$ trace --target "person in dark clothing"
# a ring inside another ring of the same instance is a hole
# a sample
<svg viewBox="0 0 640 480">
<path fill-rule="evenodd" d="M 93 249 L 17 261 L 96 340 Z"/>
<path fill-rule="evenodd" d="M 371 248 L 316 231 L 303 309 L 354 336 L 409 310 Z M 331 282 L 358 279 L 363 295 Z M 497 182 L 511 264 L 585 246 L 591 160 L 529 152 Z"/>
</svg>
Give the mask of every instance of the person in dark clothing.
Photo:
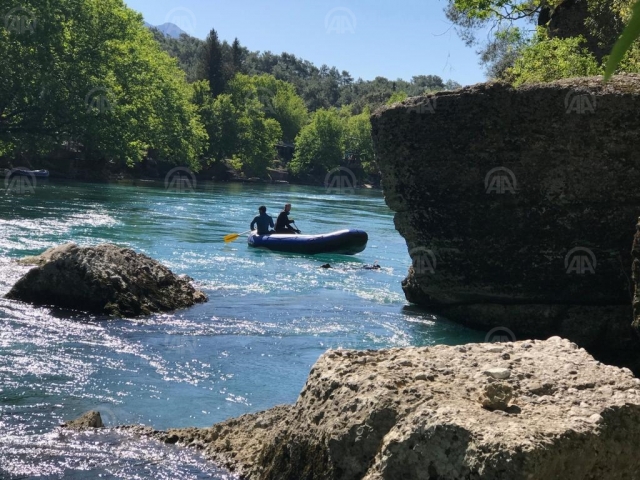
<svg viewBox="0 0 640 480">
<path fill-rule="evenodd" d="M 291 204 L 286 204 L 283 211 L 279 215 L 277 219 L 275 229 L 276 233 L 287 234 L 296 234 L 301 232 L 292 225 L 293 221 L 288 218 L 291 208 Z"/>
<path fill-rule="evenodd" d="M 269 229 L 274 227 L 273 218 L 266 213 L 266 206 L 259 206 L 259 215 L 254 218 L 250 225 L 252 231 L 257 224 L 257 231 L 258 235 L 267 235 L 274 232 Z"/>
</svg>

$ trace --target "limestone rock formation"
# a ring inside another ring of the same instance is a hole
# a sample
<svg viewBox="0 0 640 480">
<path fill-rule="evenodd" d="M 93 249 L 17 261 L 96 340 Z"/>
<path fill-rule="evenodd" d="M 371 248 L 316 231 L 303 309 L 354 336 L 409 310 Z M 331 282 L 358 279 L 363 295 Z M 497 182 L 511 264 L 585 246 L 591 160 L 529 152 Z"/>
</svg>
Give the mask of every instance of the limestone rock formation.
<svg viewBox="0 0 640 480">
<path fill-rule="evenodd" d="M 640 382 L 629 370 L 605 365 L 568 340 L 556 337 L 543 341 L 395 349 L 376 351 L 329 350 L 316 362 L 296 403 L 233 419 L 204 429 L 191 428 L 157 432 L 149 428 L 133 427 L 128 430 L 169 442 L 199 448 L 211 458 L 251 479 L 295 480 L 464 479 L 544 480 L 558 477 L 567 480 L 635 478 L 640 465 L 636 446 L 640 440 Z M 510 405 L 503 410 L 484 409 L 478 397 L 492 385 L 501 385 L 494 392 L 508 393 Z M 496 379 L 487 371 L 509 370 L 508 378 Z"/>
<path fill-rule="evenodd" d="M 406 240 L 413 264 L 402 286 L 408 300 L 447 317 L 481 329 L 505 326 L 519 338 L 564 336 L 611 362 L 614 354 L 637 360 L 640 342 L 631 327 L 631 239 L 640 208 L 640 75 L 621 75 L 604 85 L 600 77 L 573 79 L 516 88 L 500 83 L 483 84 L 454 91 L 414 98 L 376 112 L 372 117 L 373 135 L 387 203 L 395 213 L 395 227 Z"/>
<path fill-rule="evenodd" d="M 185 308 L 207 300 L 205 295 L 193 287 L 188 277 L 175 276 L 170 270 L 151 258 L 128 249 L 108 244 L 91 247 L 80 247 L 71 243 L 49 249 L 39 256 L 25 258 L 20 263 L 37 265 L 23 276 L 5 297 L 39 305 L 49 305 L 117 316 L 136 316 Z"/>
<path fill-rule="evenodd" d="M 632 252 L 633 259 L 632 270 L 632 277 L 634 284 L 633 311 L 633 327 L 640 336 L 640 217 L 636 226 L 636 232 L 633 243 Z"/>
</svg>

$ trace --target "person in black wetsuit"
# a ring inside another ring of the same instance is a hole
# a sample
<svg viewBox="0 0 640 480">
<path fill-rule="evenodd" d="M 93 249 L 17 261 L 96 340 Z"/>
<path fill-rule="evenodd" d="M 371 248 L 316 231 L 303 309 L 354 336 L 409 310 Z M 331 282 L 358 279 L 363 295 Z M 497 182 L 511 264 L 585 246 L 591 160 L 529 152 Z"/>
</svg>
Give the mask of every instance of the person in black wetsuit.
<svg viewBox="0 0 640 480">
<path fill-rule="evenodd" d="M 286 204 L 283 211 L 279 215 L 277 219 L 275 229 L 276 233 L 287 234 L 297 234 L 301 232 L 298 229 L 291 225 L 294 222 L 288 218 L 291 208 L 291 204 Z"/>
<path fill-rule="evenodd" d="M 270 230 L 270 226 L 272 229 L 274 226 L 273 220 L 271 216 L 267 215 L 265 206 L 260 206 L 259 211 L 260 215 L 256 216 L 253 220 L 250 225 L 252 231 L 257 225 L 257 231 L 258 235 L 267 235 L 274 232 Z"/>
</svg>

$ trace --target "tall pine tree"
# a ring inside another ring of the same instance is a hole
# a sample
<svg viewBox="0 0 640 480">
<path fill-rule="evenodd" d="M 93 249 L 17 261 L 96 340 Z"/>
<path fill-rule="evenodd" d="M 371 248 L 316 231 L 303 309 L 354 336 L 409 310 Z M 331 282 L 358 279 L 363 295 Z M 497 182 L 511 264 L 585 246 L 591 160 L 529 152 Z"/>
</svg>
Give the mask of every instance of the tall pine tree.
<svg viewBox="0 0 640 480">
<path fill-rule="evenodd" d="M 202 56 L 200 61 L 199 74 L 199 79 L 205 80 L 209 82 L 211 93 L 214 98 L 223 93 L 225 89 L 226 83 L 224 71 L 224 64 L 222 47 L 215 29 L 212 29 L 206 39 L 202 52 Z"/>
<path fill-rule="evenodd" d="M 234 73 L 244 73 L 244 61 L 245 53 L 237 37 L 232 44 L 232 61 L 233 65 Z"/>
</svg>

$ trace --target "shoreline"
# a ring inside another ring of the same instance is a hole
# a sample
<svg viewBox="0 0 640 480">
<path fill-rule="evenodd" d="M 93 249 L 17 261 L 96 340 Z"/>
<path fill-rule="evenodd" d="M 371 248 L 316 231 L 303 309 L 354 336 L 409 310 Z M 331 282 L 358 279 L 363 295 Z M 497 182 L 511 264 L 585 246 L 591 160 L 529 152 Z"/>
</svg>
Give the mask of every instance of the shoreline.
<svg viewBox="0 0 640 480">
<path fill-rule="evenodd" d="M 166 184 L 168 180 L 169 176 L 162 177 L 138 176 L 119 174 L 114 174 L 94 176 L 72 176 L 58 173 L 60 172 L 51 171 L 49 177 L 44 178 L 36 177 L 36 182 L 52 180 L 85 183 L 118 184 L 135 184 L 137 182 Z M 226 179 L 204 178 L 196 173 L 192 175 L 194 180 L 187 183 L 191 185 L 195 183 L 214 184 L 227 184 L 231 183 L 255 185 L 286 185 L 316 187 L 318 188 L 327 187 L 323 182 L 314 182 L 299 180 L 272 180 L 257 178 L 232 178 Z M 358 183 L 352 187 L 342 187 L 340 190 L 370 190 L 383 191 L 382 185 L 373 183 Z M 0 179 L 6 178 L 6 169 L 0 169 Z M 337 187 L 330 190 L 339 190 Z M 189 169 L 184 169 L 185 174 Z"/>
</svg>

